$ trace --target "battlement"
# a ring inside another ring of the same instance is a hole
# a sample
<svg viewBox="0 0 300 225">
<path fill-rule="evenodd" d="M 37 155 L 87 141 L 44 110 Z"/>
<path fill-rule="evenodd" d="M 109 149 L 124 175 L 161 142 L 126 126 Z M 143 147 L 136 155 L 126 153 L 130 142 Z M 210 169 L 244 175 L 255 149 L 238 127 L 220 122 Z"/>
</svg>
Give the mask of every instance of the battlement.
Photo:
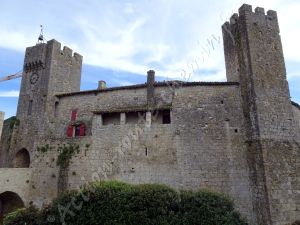
<svg viewBox="0 0 300 225">
<path fill-rule="evenodd" d="M 67 46 L 63 46 L 63 49 L 61 43 L 55 40 L 56 39 L 51 39 L 53 40 L 48 41 L 46 45 L 50 47 L 48 48 L 53 48 L 53 51 L 54 55 L 58 55 L 65 56 L 67 58 L 72 58 L 73 60 L 81 63 L 82 61 L 82 57 L 79 53 L 75 52 L 73 54 L 73 50 Z"/>
<path fill-rule="evenodd" d="M 74 54 L 72 49 L 66 46 L 64 46 L 62 50 L 61 47 L 61 43 L 57 41 L 54 38 L 46 43 L 38 44 L 34 46 L 26 48 L 26 60 L 24 66 L 24 70 L 28 72 L 28 70 L 35 69 L 43 68 L 45 63 L 46 57 L 46 55 L 58 56 L 62 57 L 63 56 L 68 59 L 72 59 L 73 62 L 82 63 L 82 57 L 79 53 L 75 52 Z"/>
<path fill-rule="evenodd" d="M 265 14 L 265 9 L 257 6 L 253 12 L 252 6 L 247 4 L 244 4 L 239 8 L 238 13 L 234 13 L 230 18 L 229 21 L 225 22 L 222 27 L 226 29 L 230 26 L 234 26 L 239 20 L 243 19 L 247 20 L 245 21 L 250 23 L 251 19 L 256 21 L 256 23 L 260 21 L 266 24 L 266 20 L 269 25 L 273 23 L 279 31 L 278 22 L 277 12 L 273 10 L 268 10 Z"/>
<path fill-rule="evenodd" d="M 268 10 L 266 15 L 265 13 L 265 9 L 260 7 L 256 7 L 253 13 L 252 7 L 251 5 L 243 4 L 239 9 L 239 15 L 262 15 L 267 17 L 265 18 L 272 19 L 277 19 L 277 12 L 273 10 Z"/>
</svg>

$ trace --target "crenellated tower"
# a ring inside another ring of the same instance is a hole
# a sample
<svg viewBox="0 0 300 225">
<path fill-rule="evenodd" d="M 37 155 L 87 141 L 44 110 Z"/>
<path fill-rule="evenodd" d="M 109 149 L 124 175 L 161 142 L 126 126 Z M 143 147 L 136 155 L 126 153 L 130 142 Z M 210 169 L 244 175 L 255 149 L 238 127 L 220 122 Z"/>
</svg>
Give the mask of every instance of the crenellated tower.
<svg viewBox="0 0 300 225">
<path fill-rule="evenodd" d="M 24 70 L 22 79 L 20 95 L 17 113 L 17 117 L 20 119 L 41 115 L 41 113 L 49 109 L 52 103 L 48 101 L 53 100 L 53 96 L 58 93 L 75 92 L 80 90 L 81 67 L 82 63 L 82 56 L 77 53 L 72 54 L 72 50 L 66 46 L 61 51 L 61 44 L 55 40 L 47 41 L 47 44 L 36 44 L 38 45 L 26 49 L 24 64 Z"/>
<path fill-rule="evenodd" d="M 286 77 L 286 72 L 278 24 L 277 14 L 275 11 L 269 10 L 266 15 L 263 8 L 256 8 L 254 13 L 250 5 L 243 5 L 239 10 L 239 14 L 234 14 L 230 19 L 230 23 L 223 24 L 224 47 L 226 63 L 227 77 L 228 81 L 237 81 L 241 83 L 242 96 L 247 104 L 245 110 L 251 119 L 250 124 L 249 135 L 253 138 L 274 138 L 291 140 L 294 136 L 292 107 L 290 103 L 290 96 L 288 84 Z"/>
<path fill-rule="evenodd" d="M 239 82 L 245 122 L 246 139 L 250 178 L 252 182 L 253 203 L 257 218 L 256 219 L 257 224 L 275 224 L 274 220 L 283 225 L 296 216 L 299 205 L 297 191 L 300 191 L 297 182 L 298 177 L 293 158 L 298 159 L 300 150 L 297 144 L 299 137 L 295 129 L 295 124 L 286 73 L 277 15 L 275 11 L 270 10 L 265 13 L 265 9 L 258 7 L 252 12 L 252 6 L 244 4 L 239 10 L 239 14 L 235 14 L 222 26 L 227 80 Z M 284 209 L 278 199 L 286 199 L 285 203 L 290 209 Z M 296 182 L 284 183 L 287 179 Z"/>
<path fill-rule="evenodd" d="M 23 72 L 17 112 L 17 117 L 20 121 L 20 125 L 18 129 L 18 134 L 16 134 L 16 146 L 12 146 L 15 151 L 22 148 L 26 148 L 30 153 L 33 143 L 29 140 L 24 139 L 23 137 L 31 137 L 35 140 L 42 136 L 47 134 L 49 124 L 54 118 L 55 105 L 57 104 L 55 94 L 80 91 L 80 85 L 82 61 L 82 56 L 77 53 L 73 54 L 71 48 L 65 47 L 61 51 L 61 44 L 55 40 L 51 40 L 46 43 L 42 43 L 26 49 Z"/>
</svg>

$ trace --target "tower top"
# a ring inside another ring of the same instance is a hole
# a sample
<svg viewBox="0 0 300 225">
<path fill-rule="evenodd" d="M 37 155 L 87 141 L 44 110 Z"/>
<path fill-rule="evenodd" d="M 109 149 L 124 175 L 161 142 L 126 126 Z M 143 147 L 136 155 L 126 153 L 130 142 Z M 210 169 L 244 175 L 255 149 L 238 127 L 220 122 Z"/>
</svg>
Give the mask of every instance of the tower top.
<svg viewBox="0 0 300 225">
<path fill-rule="evenodd" d="M 239 8 L 238 13 L 234 13 L 230 18 L 229 21 L 225 22 L 222 27 L 223 29 L 224 30 L 228 32 L 232 32 L 230 27 L 232 27 L 236 25 L 240 20 L 245 20 L 246 24 L 252 23 L 255 25 L 259 24 L 263 24 L 269 26 L 271 26 L 276 29 L 276 30 L 279 34 L 279 27 L 278 23 L 277 12 L 273 10 L 268 10 L 265 14 L 265 9 L 261 7 L 256 7 L 253 12 L 252 6 L 247 4 L 244 4 Z"/>
</svg>

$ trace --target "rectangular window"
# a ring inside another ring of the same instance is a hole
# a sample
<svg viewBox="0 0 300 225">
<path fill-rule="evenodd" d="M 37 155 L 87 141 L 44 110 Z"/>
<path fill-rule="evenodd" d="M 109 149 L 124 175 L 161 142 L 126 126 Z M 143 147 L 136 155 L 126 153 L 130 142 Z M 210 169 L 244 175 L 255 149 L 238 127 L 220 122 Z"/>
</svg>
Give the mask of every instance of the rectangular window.
<svg viewBox="0 0 300 225">
<path fill-rule="evenodd" d="M 59 103 L 57 102 L 55 102 L 54 115 L 54 117 L 57 117 L 58 115 L 58 107 Z"/>
<path fill-rule="evenodd" d="M 28 115 L 31 115 L 32 114 L 32 110 L 33 100 L 31 100 L 29 101 L 28 110 Z"/>
<path fill-rule="evenodd" d="M 135 112 L 127 112 L 126 115 L 126 124 L 144 124 L 146 119 L 146 112 L 142 111 L 139 111 Z"/>
<path fill-rule="evenodd" d="M 106 113 L 102 114 L 102 119 L 103 125 L 120 125 L 120 113 Z"/>
<path fill-rule="evenodd" d="M 169 109 L 167 110 L 157 110 L 153 112 L 152 117 L 152 124 L 170 124 L 171 122 L 171 113 Z"/>
<path fill-rule="evenodd" d="M 171 123 L 171 119 L 170 110 L 164 110 L 162 113 L 162 123 L 165 124 L 170 124 Z"/>
<path fill-rule="evenodd" d="M 125 114 L 126 116 L 126 124 L 137 124 L 139 119 L 138 112 L 129 112 Z"/>
</svg>

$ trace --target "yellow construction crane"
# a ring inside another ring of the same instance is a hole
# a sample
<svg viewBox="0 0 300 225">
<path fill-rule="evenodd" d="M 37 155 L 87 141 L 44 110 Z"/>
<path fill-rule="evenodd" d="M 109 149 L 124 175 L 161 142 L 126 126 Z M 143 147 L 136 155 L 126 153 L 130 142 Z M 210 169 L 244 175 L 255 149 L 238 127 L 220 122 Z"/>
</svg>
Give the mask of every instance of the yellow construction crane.
<svg viewBox="0 0 300 225">
<path fill-rule="evenodd" d="M 14 79 L 21 77 L 22 77 L 23 70 L 22 72 L 22 70 L 18 72 L 14 74 L 13 74 L 3 77 L 0 78 L 0 82 L 1 82 Z"/>
</svg>

